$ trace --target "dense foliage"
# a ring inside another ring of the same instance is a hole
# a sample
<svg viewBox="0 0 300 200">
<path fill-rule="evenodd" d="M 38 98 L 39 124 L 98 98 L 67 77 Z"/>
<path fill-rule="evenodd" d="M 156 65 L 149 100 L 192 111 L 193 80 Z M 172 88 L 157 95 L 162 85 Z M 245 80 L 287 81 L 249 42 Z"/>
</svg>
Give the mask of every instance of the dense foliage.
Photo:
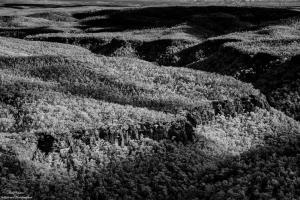
<svg viewBox="0 0 300 200">
<path fill-rule="evenodd" d="M 259 110 L 258 112 L 245 115 L 240 115 L 234 118 L 225 118 L 221 116 L 209 127 L 200 127 L 197 136 L 197 142 L 187 145 L 165 141 L 158 142 L 145 138 L 138 140 L 133 140 L 125 147 L 116 146 L 94 136 L 89 135 L 81 138 L 67 138 L 56 142 L 56 150 L 45 156 L 39 149 L 32 153 L 23 143 L 20 135 L 12 134 L 3 138 L 7 138 L 5 152 L 2 156 L 3 165 L 2 178 L 5 182 L 2 188 L 17 189 L 27 193 L 38 199 L 58 198 L 63 199 L 116 199 L 120 198 L 135 199 L 221 199 L 225 198 L 242 199 L 260 198 L 265 199 L 275 198 L 286 199 L 297 198 L 299 194 L 299 128 L 299 124 L 276 111 Z M 31 156 L 31 160 L 23 161 L 17 160 L 23 156 L 14 154 L 12 150 L 24 151 Z M 38 145 L 26 134 L 22 135 L 27 138 L 27 145 L 31 144 L 33 149 Z M 237 146 L 233 149 L 226 147 L 233 147 L 232 142 Z M 6 168 L 14 164 L 14 168 Z"/>
<path fill-rule="evenodd" d="M 299 120 L 299 65 L 299 55 L 300 51 L 299 38 L 300 34 L 299 27 L 299 17 L 282 21 L 280 25 L 269 26 L 255 31 L 233 33 L 213 38 L 182 53 L 182 58 L 181 62 L 185 63 L 190 60 L 197 60 L 199 61 L 187 65 L 187 67 L 197 69 L 229 75 L 233 76 L 243 81 L 250 82 L 263 93 L 266 95 L 269 102 L 272 106 L 283 111 L 290 116 Z"/>
<path fill-rule="evenodd" d="M 15 194 L 21 197 L 27 196 L 36 199 L 91 199 L 111 200 L 116 199 L 192 199 L 246 199 L 300 199 L 300 134 L 299 111 L 299 12 L 285 9 L 216 7 L 173 7 L 132 9 L 124 8 L 98 9 L 88 12 L 74 8 L 58 9 L 54 12 L 44 9 L 30 9 L 17 16 L 0 16 L 0 23 L 0 49 L 0 198 Z M 283 110 L 285 114 L 270 107 L 269 103 L 277 109 Z M 159 66 L 155 64 L 178 66 L 174 67 Z M 37 35 L 38 29 L 43 33 L 51 33 Z M 289 20 L 280 20 L 293 17 Z"/>
</svg>

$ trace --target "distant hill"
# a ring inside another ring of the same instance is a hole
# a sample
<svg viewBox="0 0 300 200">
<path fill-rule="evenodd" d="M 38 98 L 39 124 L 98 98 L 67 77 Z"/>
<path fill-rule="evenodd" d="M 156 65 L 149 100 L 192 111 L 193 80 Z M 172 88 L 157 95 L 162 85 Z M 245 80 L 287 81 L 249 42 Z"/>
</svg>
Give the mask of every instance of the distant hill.
<svg viewBox="0 0 300 200">
<path fill-rule="evenodd" d="M 136 6 L 167 5 L 225 5 L 246 5 L 250 6 L 254 5 L 269 6 L 300 6 L 300 2 L 297 0 L 271 0 L 273 1 L 265 0 L 104 0 L 100 1 L 96 0 L 85 0 L 83 1 L 79 0 L 29 0 L 25 2 L 28 4 L 32 3 L 43 4 L 47 4 L 51 3 L 60 4 L 70 3 L 79 4 L 96 4 L 101 5 L 106 4 L 119 5 Z M 5 4 L 18 3 L 25 3 L 21 0 L 4 0 L 0 2 L 1 3 Z"/>
</svg>

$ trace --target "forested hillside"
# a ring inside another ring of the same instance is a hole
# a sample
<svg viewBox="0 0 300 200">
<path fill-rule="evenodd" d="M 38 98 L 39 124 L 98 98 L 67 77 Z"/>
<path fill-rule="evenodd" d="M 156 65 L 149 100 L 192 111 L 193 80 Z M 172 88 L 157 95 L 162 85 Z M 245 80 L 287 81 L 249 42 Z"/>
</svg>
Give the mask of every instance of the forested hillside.
<svg viewBox="0 0 300 200">
<path fill-rule="evenodd" d="M 211 199 L 299 199 L 300 195 L 300 106 L 300 13 L 294 9 L 255 7 L 183 7 L 158 7 L 70 6 L 59 4 L 49 6 L 18 4 L 0 8 L 0 197 L 10 197 L 39 199 L 173 199 Z"/>
</svg>

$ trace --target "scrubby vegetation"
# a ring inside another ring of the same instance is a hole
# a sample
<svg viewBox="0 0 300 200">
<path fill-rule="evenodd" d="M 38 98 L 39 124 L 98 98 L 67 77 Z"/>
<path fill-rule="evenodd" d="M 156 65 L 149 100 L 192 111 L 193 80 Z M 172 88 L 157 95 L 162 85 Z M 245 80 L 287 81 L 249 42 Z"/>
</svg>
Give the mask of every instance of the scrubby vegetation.
<svg viewBox="0 0 300 200">
<path fill-rule="evenodd" d="M 58 8 L 54 11 L 28 4 L 30 9 L 17 16 L 0 16 L 0 98 L 0 196 L 8 196 L 13 193 L 39 199 L 179 199 L 298 199 L 300 195 L 300 161 L 299 84 L 299 12 L 287 9 L 219 7 L 196 7 L 94 8 Z M 23 5 L 12 5 L 21 10 Z"/>
</svg>

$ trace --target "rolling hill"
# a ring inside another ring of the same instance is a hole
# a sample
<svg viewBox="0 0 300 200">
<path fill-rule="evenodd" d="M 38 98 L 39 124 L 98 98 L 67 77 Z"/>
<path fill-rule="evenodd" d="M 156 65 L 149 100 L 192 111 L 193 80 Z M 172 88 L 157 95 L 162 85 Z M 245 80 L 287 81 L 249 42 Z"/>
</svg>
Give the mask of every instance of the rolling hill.
<svg viewBox="0 0 300 200">
<path fill-rule="evenodd" d="M 124 7 L 85 7 L 58 5 L 56 10 L 38 5 L 27 7 L 18 3 L 19 14 L 14 16 L 2 14 L 0 23 L 0 196 L 8 196 L 14 193 L 21 197 L 30 197 L 34 199 L 229 199 L 297 199 L 300 195 L 299 163 L 300 137 L 299 108 L 299 43 L 300 39 L 299 12 L 290 9 L 237 7 L 147 7 L 142 8 Z"/>
</svg>

